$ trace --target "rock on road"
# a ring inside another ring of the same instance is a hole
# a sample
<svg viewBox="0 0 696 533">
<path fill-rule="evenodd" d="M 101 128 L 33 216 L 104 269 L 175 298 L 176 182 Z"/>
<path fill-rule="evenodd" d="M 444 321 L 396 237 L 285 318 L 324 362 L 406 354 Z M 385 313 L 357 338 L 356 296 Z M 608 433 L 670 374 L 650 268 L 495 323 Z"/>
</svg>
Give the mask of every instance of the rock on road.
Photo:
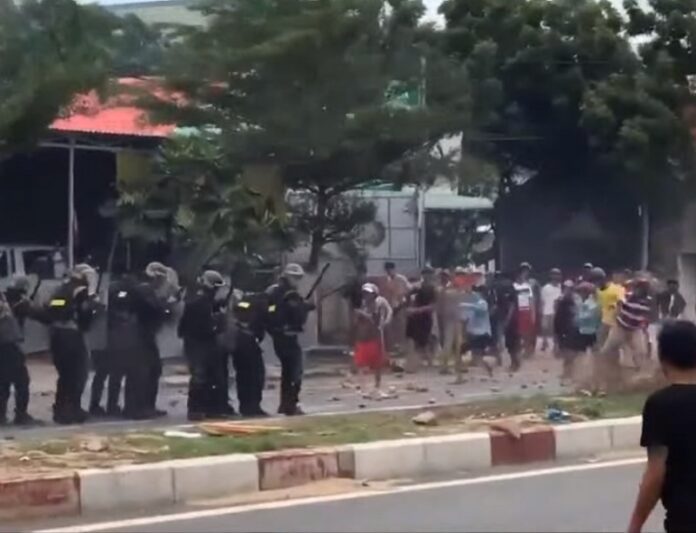
<svg viewBox="0 0 696 533">
<path fill-rule="evenodd" d="M 166 532 L 419 532 L 451 532 L 468 531 L 491 532 L 518 531 L 624 531 L 627 524 L 642 469 L 639 459 L 624 459 L 611 462 L 548 467 L 539 465 L 540 470 L 494 473 L 485 477 L 432 482 L 418 485 L 397 486 L 380 492 L 358 493 L 212 509 L 207 509 L 96 524 L 74 524 L 55 531 Z M 662 510 L 653 514 L 645 531 L 661 531 Z"/>
</svg>

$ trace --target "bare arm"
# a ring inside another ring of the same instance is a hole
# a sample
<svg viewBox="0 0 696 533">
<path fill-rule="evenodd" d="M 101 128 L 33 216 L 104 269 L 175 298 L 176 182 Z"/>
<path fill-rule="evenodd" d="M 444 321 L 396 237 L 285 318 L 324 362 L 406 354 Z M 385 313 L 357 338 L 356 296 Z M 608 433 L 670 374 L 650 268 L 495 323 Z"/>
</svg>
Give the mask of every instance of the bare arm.
<svg viewBox="0 0 696 533">
<path fill-rule="evenodd" d="M 628 529 L 628 533 L 640 533 L 647 519 L 658 502 L 661 494 L 665 476 L 668 451 L 665 446 L 652 446 L 648 448 L 648 462 L 641 483 L 635 506 Z"/>
</svg>

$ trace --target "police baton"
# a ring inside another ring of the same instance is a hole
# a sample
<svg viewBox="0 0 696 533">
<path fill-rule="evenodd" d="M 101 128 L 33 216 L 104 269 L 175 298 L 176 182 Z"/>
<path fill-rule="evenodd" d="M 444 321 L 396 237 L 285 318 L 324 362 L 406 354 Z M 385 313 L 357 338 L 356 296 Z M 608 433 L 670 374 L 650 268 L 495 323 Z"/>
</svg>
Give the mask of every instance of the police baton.
<svg viewBox="0 0 696 533">
<path fill-rule="evenodd" d="M 309 291 L 305 297 L 305 301 L 309 301 L 318 287 L 327 271 L 332 264 L 329 262 L 325 264 L 316 280 L 315 281 Z"/>
</svg>

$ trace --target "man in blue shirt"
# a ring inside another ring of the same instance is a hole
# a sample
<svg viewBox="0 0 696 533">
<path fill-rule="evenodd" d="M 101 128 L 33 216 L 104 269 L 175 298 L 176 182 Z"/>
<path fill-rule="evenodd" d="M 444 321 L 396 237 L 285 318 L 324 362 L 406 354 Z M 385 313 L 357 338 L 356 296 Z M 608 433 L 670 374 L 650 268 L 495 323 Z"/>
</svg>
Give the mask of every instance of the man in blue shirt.
<svg viewBox="0 0 696 533">
<path fill-rule="evenodd" d="M 488 303 L 484 296 L 485 292 L 485 286 L 481 285 L 473 288 L 473 290 L 466 295 L 463 302 L 459 304 L 461 321 L 465 323 L 466 338 L 461 352 L 465 353 L 471 351 L 475 361 L 484 363 L 483 357 L 486 351 L 491 344 L 492 340 L 491 324 Z M 487 366 L 489 372 L 492 370 Z"/>
</svg>

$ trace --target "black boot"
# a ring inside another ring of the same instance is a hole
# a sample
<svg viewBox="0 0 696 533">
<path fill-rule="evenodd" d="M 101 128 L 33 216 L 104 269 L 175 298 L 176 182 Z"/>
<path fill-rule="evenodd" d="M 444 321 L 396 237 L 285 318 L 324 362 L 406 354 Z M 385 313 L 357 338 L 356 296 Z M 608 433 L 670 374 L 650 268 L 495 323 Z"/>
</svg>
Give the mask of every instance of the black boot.
<svg viewBox="0 0 696 533">
<path fill-rule="evenodd" d="M 31 426 L 39 426 L 44 424 L 44 422 L 40 420 L 36 419 L 27 413 L 16 413 L 14 420 L 14 424 L 18 426 L 22 426 L 26 427 Z"/>
</svg>

